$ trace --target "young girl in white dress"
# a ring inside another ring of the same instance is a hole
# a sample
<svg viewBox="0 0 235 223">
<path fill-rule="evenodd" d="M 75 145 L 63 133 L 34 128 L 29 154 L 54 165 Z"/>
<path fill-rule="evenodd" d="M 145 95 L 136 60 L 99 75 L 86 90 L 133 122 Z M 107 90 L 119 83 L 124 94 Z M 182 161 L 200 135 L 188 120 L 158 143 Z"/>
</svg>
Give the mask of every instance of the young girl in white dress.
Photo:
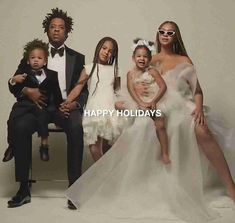
<svg viewBox="0 0 235 223">
<path fill-rule="evenodd" d="M 133 99 L 137 103 L 136 107 L 143 109 L 150 109 L 155 112 L 152 117 L 155 123 L 157 135 L 161 146 L 161 158 L 164 164 L 169 164 L 170 160 L 168 152 L 168 140 L 165 123 L 165 118 L 162 112 L 156 114 L 157 104 L 164 94 L 167 88 L 165 83 L 158 71 L 154 68 L 149 66 L 152 58 L 151 51 L 154 48 L 152 43 L 148 41 L 140 39 L 137 39 L 133 41 L 135 44 L 133 48 L 133 54 L 132 58 L 135 65 L 127 74 L 127 87 L 129 92 Z M 141 83 L 145 85 L 147 89 L 146 88 L 147 94 L 145 95 L 140 95 L 135 89 L 135 85 Z"/>
<path fill-rule="evenodd" d="M 74 89 L 70 93 L 65 103 L 70 103 L 78 97 L 84 85 L 88 80 L 89 95 L 86 107 L 84 113 L 83 121 L 84 141 L 85 145 L 89 145 L 90 151 L 93 158 L 96 162 L 103 154 L 103 147 L 106 146 L 114 141 L 120 133 L 120 129 L 118 125 L 117 117 L 113 114 L 98 114 L 98 111 L 114 111 L 115 91 L 114 87 L 118 74 L 118 43 L 112 38 L 108 37 L 104 37 L 97 44 L 94 55 L 93 63 L 85 65 L 78 82 Z"/>
</svg>

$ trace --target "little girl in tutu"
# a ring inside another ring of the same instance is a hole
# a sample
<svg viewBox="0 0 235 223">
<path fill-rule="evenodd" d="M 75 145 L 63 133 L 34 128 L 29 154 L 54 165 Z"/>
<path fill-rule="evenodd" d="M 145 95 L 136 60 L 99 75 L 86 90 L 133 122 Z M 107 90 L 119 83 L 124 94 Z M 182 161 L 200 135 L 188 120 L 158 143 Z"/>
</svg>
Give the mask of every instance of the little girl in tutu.
<svg viewBox="0 0 235 223">
<path fill-rule="evenodd" d="M 157 135 L 161 146 L 161 154 L 162 160 L 164 164 L 170 164 L 170 159 L 168 153 L 168 139 L 165 126 L 165 118 L 161 110 L 156 110 L 157 104 L 164 94 L 167 88 L 165 83 L 158 71 L 154 68 L 149 66 L 152 58 L 151 52 L 154 48 L 152 43 L 148 41 L 141 39 L 135 39 L 134 42 L 133 53 L 132 58 L 135 65 L 127 74 L 127 87 L 132 99 L 136 102 L 135 106 L 139 109 L 151 109 L 153 113 L 152 117 L 155 123 Z M 139 84 L 143 84 L 146 88 L 146 95 L 140 95 L 136 87 Z M 160 111 L 160 113 L 156 112 Z"/>
</svg>

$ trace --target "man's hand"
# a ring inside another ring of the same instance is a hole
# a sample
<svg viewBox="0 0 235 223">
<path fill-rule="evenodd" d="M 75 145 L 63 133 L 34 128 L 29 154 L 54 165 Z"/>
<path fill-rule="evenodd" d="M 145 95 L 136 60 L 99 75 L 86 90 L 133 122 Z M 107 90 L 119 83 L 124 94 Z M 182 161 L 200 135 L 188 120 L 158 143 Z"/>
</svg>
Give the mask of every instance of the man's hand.
<svg viewBox="0 0 235 223">
<path fill-rule="evenodd" d="M 29 100 L 33 101 L 39 108 L 43 108 L 40 106 L 46 106 L 46 103 L 45 102 L 47 98 L 46 97 L 43 93 L 45 93 L 41 91 L 40 92 L 38 88 L 31 88 L 25 87 L 25 89 L 24 87 L 22 91 L 23 93 L 23 94 L 27 96 Z"/>
<path fill-rule="evenodd" d="M 21 83 L 26 79 L 27 75 L 28 74 L 18 74 L 16 75 L 11 78 L 11 82 L 14 83 Z"/>
<path fill-rule="evenodd" d="M 64 117 L 68 118 L 70 114 L 70 112 L 76 109 L 77 108 L 77 104 L 76 101 L 70 102 L 69 102 L 66 101 L 62 103 L 59 108 L 60 112 L 62 113 Z"/>
<path fill-rule="evenodd" d="M 66 118 L 68 118 L 70 114 L 69 110 L 66 104 L 64 103 L 62 103 L 59 108 L 59 111 L 62 113 L 60 114 Z"/>
<path fill-rule="evenodd" d="M 76 109 L 77 109 L 77 105 L 76 101 L 72 101 L 74 102 L 71 102 L 67 104 L 67 109 L 68 107 L 70 113 L 72 111 Z"/>
</svg>

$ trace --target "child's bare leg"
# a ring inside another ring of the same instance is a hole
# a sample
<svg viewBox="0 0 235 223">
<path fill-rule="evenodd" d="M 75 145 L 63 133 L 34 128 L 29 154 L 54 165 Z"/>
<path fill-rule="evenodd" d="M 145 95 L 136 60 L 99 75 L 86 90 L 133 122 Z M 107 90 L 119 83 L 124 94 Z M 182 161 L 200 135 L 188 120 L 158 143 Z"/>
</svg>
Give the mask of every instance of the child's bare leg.
<svg viewBox="0 0 235 223">
<path fill-rule="evenodd" d="M 171 162 L 169 157 L 168 150 L 168 138 L 166 130 L 165 119 L 166 118 L 160 117 L 159 117 L 155 119 L 156 132 L 160 143 L 161 149 L 162 160 L 164 164 L 169 164 Z"/>
<path fill-rule="evenodd" d="M 225 185 L 228 193 L 229 195 L 233 200 L 235 203 L 235 185 L 230 172 L 228 165 L 226 161 L 223 153 L 219 145 L 214 138 L 212 134 L 206 125 L 197 125 L 195 128 L 196 135 L 198 143 L 200 144 L 203 151 L 208 159 L 212 164 L 217 171 L 222 181 Z"/>
<path fill-rule="evenodd" d="M 117 101 L 115 104 L 115 109 L 118 110 L 125 110 L 126 109 L 125 104 L 125 102 L 123 101 Z"/>
<path fill-rule="evenodd" d="M 89 145 L 89 147 L 93 160 L 96 161 L 100 159 L 103 155 L 103 148 L 102 150 L 103 144 L 103 139 L 99 137 L 98 138 L 95 144 Z"/>
<path fill-rule="evenodd" d="M 49 161 L 49 151 L 47 150 L 49 150 L 48 146 L 49 148 L 48 143 L 48 137 L 41 137 L 41 145 L 39 150 L 40 154 L 40 156 L 41 160 L 45 161 Z"/>
<path fill-rule="evenodd" d="M 108 140 L 104 139 L 103 140 L 103 144 L 102 148 L 103 154 L 107 152 L 111 147 L 111 146 L 108 142 Z"/>
<path fill-rule="evenodd" d="M 46 146 L 48 146 L 48 137 L 41 137 L 41 145 Z"/>
</svg>

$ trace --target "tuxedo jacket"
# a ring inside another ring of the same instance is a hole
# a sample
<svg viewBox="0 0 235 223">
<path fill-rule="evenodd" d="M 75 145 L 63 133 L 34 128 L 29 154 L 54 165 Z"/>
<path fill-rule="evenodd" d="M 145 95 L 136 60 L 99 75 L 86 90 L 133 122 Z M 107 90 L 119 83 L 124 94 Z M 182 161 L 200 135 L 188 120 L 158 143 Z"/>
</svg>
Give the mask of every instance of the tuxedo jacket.
<svg viewBox="0 0 235 223">
<path fill-rule="evenodd" d="M 9 118 L 13 118 L 18 117 L 28 112 L 36 107 L 36 104 L 30 100 L 23 93 L 22 95 L 22 90 L 24 87 L 37 88 L 45 94 L 46 98 L 45 104 L 49 105 L 53 102 L 56 107 L 59 107 L 63 100 L 59 85 L 57 72 L 50 70 L 46 68 L 43 69 L 46 76 L 46 77 L 40 84 L 38 81 L 35 75 L 34 75 L 30 66 L 26 64 L 24 67 L 19 67 L 17 71 L 16 70 L 16 74 L 20 74 L 24 73 L 28 75 L 26 76 L 25 80 L 21 83 L 16 83 L 14 86 L 9 83 L 9 88 L 12 93 L 16 96 L 17 100 L 17 101 L 13 106 L 12 111 Z M 46 110 L 46 107 L 42 108 Z"/>
<path fill-rule="evenodd" d="M 66 46 L 65 45 L 66 61 L 66 69 L 65 67 L 66 73 L 65 72 L 66 78 L 66 88 L 67 96 L 70 92 L 75 86 L 80 77 L 85 61 L 85 56 L 71 49 Z M 77 99 L 77 101 L 82 112 L 87 100 L 88 96 L 88 90 L 87 85 L 86 83 Z M 10 87 L 11 94 L 12 92 L 17 99 L 21 94 L 21 90 L 13 86 L 8 86 Z M 22 59 L 15 74 L 19 74 L 18 71 L 24 69 L 27 64 L 27 60 L 23 59 Z"/>
</svg>

